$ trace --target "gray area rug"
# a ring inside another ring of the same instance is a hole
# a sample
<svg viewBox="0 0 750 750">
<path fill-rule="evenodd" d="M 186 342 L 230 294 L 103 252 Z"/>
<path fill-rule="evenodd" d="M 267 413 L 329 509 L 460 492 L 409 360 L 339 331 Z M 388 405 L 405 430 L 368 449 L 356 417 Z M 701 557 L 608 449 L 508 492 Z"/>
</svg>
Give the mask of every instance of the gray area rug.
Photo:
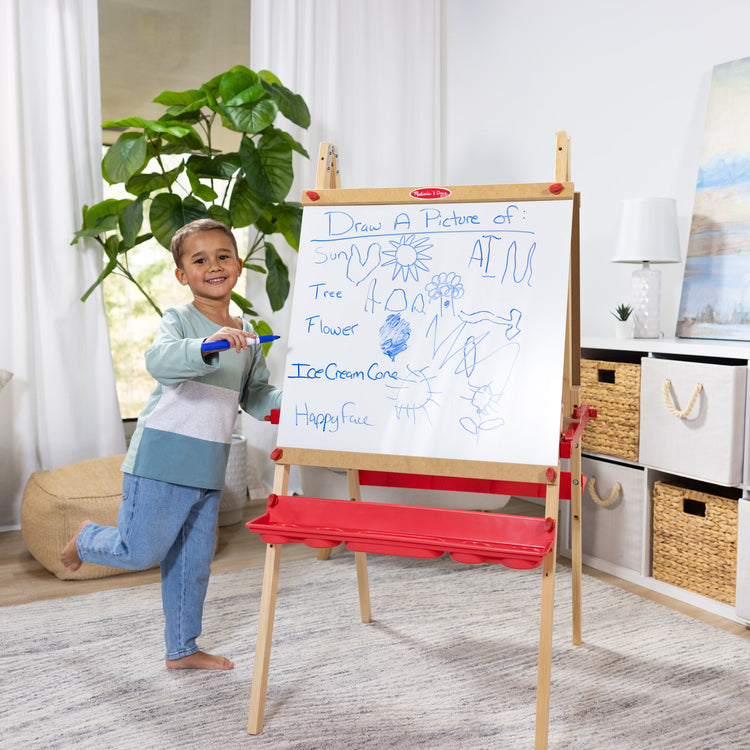
<svg viewBox="0 0 750 750">
<path fill-rule="evenodd" d="M 464 750 L 533 748 L 541 571 L 517 571 L 494 565 L 468 566 L 445 559 L 425 561 L 370 555 L 368 559 L 374 623 L 360 623 L 353 553 L 336 552 L 331 560 L 282 563 L 263 733 L 247 736 L 246 727 L 263 569 L 221 574 L 211 577 L 201 647 L 234 659 L 237 668 L 230 672 L 170 672 L 164 666 L 159 585 L 151 585 L 0 609 L 0 746 L 7 749 L 248 748 L 253 750 L 387 748 Z M 570 570 L 560 567 L 557 576 L 549 748 L 706 750 L 750 747 L 750 642 L 584 575 L 584 645 L 571 645 Z"/>
</svg>

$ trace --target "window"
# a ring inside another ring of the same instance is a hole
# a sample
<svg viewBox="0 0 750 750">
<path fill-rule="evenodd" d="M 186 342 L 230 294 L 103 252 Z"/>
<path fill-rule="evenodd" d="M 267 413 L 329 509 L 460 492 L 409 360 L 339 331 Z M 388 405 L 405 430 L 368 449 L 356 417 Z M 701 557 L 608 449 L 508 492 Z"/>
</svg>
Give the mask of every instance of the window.
<svg viewBox="0 0 750 750">
<path fill-rule="evenodd" d="M 103 121 L 120 119 L 127 116 L 158 117 L 163 109 L 150 103 L 163 90 L 180 91 L 195 87 L 234 65 L 249 63 L 250 3 L 245 0 L 224 0 L 220 3 L 207 3 L 203 0 L 152 0 L 147 4 L 134 0 L 99 0 L 100 72 Z M 133 283 L 112 273 L 103 285 L 121 414 L 124 419 L 137 417 L 154 386 L 154 381 L 145 370 L 143 354 L 150 344 L 159 324 L 159 317 Z M 142 249 L 129 253 L 129 269 L 162 309 L 190 300 L 189 291 L 175 281 L 171 254 L 154 240 Z M 127 197 L 121 185 L 111 186 L 105 182 L 104 197 Z M 118 137 L 118 133 L 104 129 L 102 142 L 109 145 Z M 219 139 L 213 145 L 224 147 Z M 243 237 L 236 237 L 242 248 Z"/>
</svg>

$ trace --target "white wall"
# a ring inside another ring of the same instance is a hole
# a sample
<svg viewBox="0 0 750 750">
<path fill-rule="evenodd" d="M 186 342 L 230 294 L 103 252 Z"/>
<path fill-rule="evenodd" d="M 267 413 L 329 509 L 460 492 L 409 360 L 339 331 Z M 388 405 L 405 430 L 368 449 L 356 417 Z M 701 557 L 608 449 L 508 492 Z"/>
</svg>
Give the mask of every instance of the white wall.
<svg viewBox="0 0 750 750">
<path fill-rule="evenodd" d="M 712 66 L 750 55 L 750 3 L 745 0 L 630 0 L 620 3 L 597 0 L 535 0 L 531 3 L 503 0 L 433 0 L 442 10 L 442 84 L 437 132 L 442 134 L 440 184 L 539 182 L 554 178 L 555 132 L 565 129 L 572 138 L 572 178 L 581 194 L 582 328 L 583 336 L 612 336 L 614 322 L 609 312 L 619 302 L 629 301 L 632 266 L 610 263 L 622 198 L 661 195 L 677 199 L 683 259 L 686 252 Z M 405 120 L 398 96 L 384 96 L 377 86 L 435 90 L 415 62 L 394 72 L 391 66 L 363 65 L 360 54 L 344 44 L 337 64 L 360 71 L 360 75 L 336 76 L 319 72 L 309 50 L 292 66 L 274 41 L 252 66 L 272 68 L 310 103 L 314 127 L 303 138 L 314 158 L 297 166 L 302 187 L 314 185 L 318 132 L 341 147 L 344 187 L 368 187 L 399 184 L 420 185 L 430 180 L 432 161 L 407 169 L 389 151 L 377 147 L 387 136 L 409 141 L 419 136 L 412 117 Z M 662 329 L 666 336 L 674 336 L 683 274 L 683 263 L 662 266 Z M 274 3 L 267 5 L 288 24 L 301 9 L 323 11 L 324 0 L 316 4 Z M 265 457 L 274 444 L 274 429 L 246 420 L 246 432 L 263 444 L 258 433 L 263 432 L 269 447 L 257 449 Z M 391 32 L 377 34 L 381 54 L 388 56 L 401 30 L 389 15 Z M 344 106 L 331 120 L 320 119 L 334 93 L 343 102 L 359 101 L 359 107 Z M 269 363 L 276 382 L 281 382 L 285 349 L 275 345 Z M 372 146 L 379 159 L 367 159 L 346 135 L 353 131 Z M 430 31 L 429 23 L 414 24 L 413 14 L 405 23 L 414 40 Z M 280 332 L 288 329 L 288 308 L 270 319 Z M 392 116 L 377 120 L 368 116 L 369 107 L 387 107 Z M 331 477 L 314 477 L 324 485 L 318 492 L 330 496 Z M 294 50 L 305 49 L 294 34 Z M 377 121 L 378 133 L 367 132 Z M 410 55 L 419 55 L 412 43 Z"/>
<path fill-rule="evenodd" d="M 628 197 L 663 196 L 676 198 L 684 263 L 662 266 L 662 330 L 666 336 L 674 336 L 712 66 L 750 55 L 750 4 L 745 0 L 689 2 L 682 0 L 630 0 L 620 3 L 589 0 L 510 2 L 503 0 L 445 0 L 444 180 L 445 185 L 546 181 L 554 176 L 555 132 L 566 129 L 572 140 L 572 178 L 581 194 L 581 298 L 583 336 L 612 336 L 614 319 L 608 313 L 618 302 L 630 300 L 630 276 L 634 266 L 611 263 L 621 199 Z"/>
</svg>

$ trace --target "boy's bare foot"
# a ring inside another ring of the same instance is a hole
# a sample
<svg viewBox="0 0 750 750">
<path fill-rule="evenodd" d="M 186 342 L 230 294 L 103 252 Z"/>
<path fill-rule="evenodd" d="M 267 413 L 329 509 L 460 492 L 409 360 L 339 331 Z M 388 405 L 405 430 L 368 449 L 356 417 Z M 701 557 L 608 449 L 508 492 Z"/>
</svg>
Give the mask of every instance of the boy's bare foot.
<svg viewBox="0 0 750 750">
<path fill-rule="evenodd" d="M 77 547 L 77 539 L 80 532 L 84 526 L 93 522 L 89 520 L 85 520 L 81 524 L 76 532 L 63 549 L 60 556 L 63 565 L 72 571 L 78 570 L 82 564 L 82 561 L 78 554 Z"/>
<path fill-rule="evenodd" d="M 199 650 L 192 654 L 175 660 L 165 659 L 167 668 L 172 669 L 197 669 L 220 670 L 230 670 L 234 668 L 234 663 L 224 657 L 206 653 Z"/>
</svg>

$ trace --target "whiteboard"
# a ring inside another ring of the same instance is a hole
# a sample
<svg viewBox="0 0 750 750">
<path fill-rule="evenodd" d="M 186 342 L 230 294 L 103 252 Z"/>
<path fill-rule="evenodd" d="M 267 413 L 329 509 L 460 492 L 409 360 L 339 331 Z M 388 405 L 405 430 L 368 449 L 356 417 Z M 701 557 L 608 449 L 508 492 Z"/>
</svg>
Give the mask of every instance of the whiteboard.
<svg viewBox="0 0 750 750">
<path fill-rule="evenodd" d="M 522 200 L 518 201 L 377 205 L 317 205 L 304 207 L 299 257 L 293 295 L 278 444 L 301 449 L 522 464 L 558 464 L 573 200 Z"/>
</svg>

